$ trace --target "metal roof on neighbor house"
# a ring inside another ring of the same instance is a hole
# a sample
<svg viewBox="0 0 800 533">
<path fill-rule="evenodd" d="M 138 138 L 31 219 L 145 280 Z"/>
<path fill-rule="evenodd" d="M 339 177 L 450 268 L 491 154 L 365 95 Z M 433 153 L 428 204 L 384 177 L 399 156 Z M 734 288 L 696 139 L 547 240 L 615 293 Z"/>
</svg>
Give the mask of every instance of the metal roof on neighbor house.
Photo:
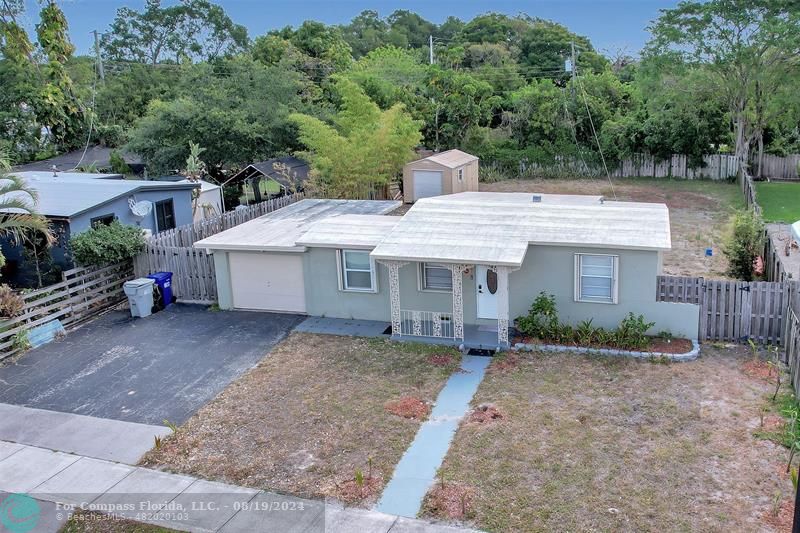
<svg viewBox="0 0 800 533">
<path fill-rule="evenodd" d="M 194 247 L 216 250 L 292 251 L 303 251 L 305 247 L 297 243 L 298 239 L 317 222 L 334 216 L 351 214 L 372 215 L 384 215 L 400 206 L 401 202 L 389 201 L 312 199 L 306 199 L 194 243 Z"/>
<path fill-rule="evenodd" d="M 376 259 L 498 265 L 520 267 L 530 244 L 559 245 L 621 249 L 667 250 L 671 247 L 669 215 L 665 204 L 602 201 L 597 197 L 558 195 L 539 195 L 540 201 L 534 202 L 531 194 L 509 193 L 466 192 L 452 195 L 420 199 L 370 254 Z"/>
<path fill-rule="evenodd" d="M 250 164 L 227 180 L 226 183 L 231 182 L 236 182 L 243 179 L 248 179 L 260 174 L 262 176 L 275 181 L 285 188 L 291 188 L 297 186 L 301 186 L 308 178 L 310 168 L 307 162 L 293 156 L 284 156 Z"/>
<path fill-rule="evenodd" d="M 16 172 L 14 174 L 24 179 L 29 186 L 37 191 L 38 199 L 35 205 L 37 212 L 45 216 L 67 218 L 79 215 L 94 208 L 122 197 L 134 196 L 138 192 L 148 190 L 178 190 L 196 188 L 197 184 L 160 182 L 154 181 L 109 179 L 97 179 L 79 176 L 60 174 L 58 178 L 51 175 L 42 176 L 38 173 Z M 23 199 L 28 200 L 27 195 L 16 193 Z"/>
<path fill-rule="evenodd" d="M 453 149 L 444 152 L 438 153 L 422 159 L 423 160 L 431 161 L 449 168 L 456 168 L 477 160 L 479 159 L 476 156 L 469 154 L 457 149 Z"/>
</svg>

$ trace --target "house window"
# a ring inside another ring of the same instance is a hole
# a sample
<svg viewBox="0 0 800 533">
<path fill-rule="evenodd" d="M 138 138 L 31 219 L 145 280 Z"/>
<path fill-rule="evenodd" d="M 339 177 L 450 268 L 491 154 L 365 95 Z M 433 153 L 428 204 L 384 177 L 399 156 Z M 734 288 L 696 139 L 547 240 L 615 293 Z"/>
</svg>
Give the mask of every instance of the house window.
<svg viewBox="0 0 800 533">
<path fill-rule="evenodd" d="M 90 223 L 91 227 L 94 228 L 103 225 L 110 225 L 115 219 L 116 221 L 116 217 L 113 213 L 105 215 L 91 218 Z"/>
<path fill-rule="evenodd" d="M 376 292 L 374 267 L 368 251 L 342 250 L 339 255 L 341 289 L 347 291 Z"/>
<path fill-rule="evenodd" d="M 463 180 L 464 174 L 464 170 L 463 168 L 459 168 L 458 170 L 457 168 L 457 178 L 459 182 L 462 182 Z"/>
<path fill-rule="evenodd" d="M 582 302 L 617 303 L 618 283 L 618 256 L 606 255 L 575 254 L 575 300 Z"/>
<path fill-rule="evenodd" d="M 452 274 L 449 268 L 443 264 L 439 263 L 420 263 L 420 290 L 444 291 L 448 292 L 452 291 Z"/>
<path fill-rule="evenodd" d="M 157 227 L 158 232 L 176 228 L 173 200 L 171 199 L 159 201 L 155 204 Z"/>
</svg>

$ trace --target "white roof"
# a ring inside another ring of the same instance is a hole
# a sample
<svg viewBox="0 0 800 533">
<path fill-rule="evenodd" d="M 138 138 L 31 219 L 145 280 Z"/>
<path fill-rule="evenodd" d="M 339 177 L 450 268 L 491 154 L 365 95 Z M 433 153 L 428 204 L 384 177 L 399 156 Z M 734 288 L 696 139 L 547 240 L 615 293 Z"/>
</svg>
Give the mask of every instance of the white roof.
<svg viewBox="0 0 800 533">
<path fill-rule="evenodd" d="M 450 168 L 456 168 L 479 159 L 476 156 L 469 154 L 457 149 L 450 150 L 432 155 L 422 159 L 437 163 Z"/>
<path fill-rule="evenodd" d="M 668 208 L 664 204 L 600 201 L 599 197 L 564 195 L 541 195 L 541 202 L 533 202 L 533 194 L 468 192 L 419 200 L 374 250 L 371 255 L 377 259 L 417 261 L 457 262 L 521 267 L 529 244 L 560 245 L 622 249 L 667 250 L 671 245 Z"/>
<path fill-rule="evenodd" d="M 312 225 L 309 230 L 296 241 L 298 245 L 318 247 L 342 248 L 340 247 L 371 249 L 380 243 L 385 237 L 400 221 L 401 217 L 395 216 L 347 214 L 324 219 Z"/>
<path fill-rule="evenodd" d="M 303 252 L 305 247 L 297 242 L 314 224 L 331 217 L 350 214 L 375 215 L 382 215 L 399 207 L 401 202 L 391 201 L 310 199 L 306 199 L 202 240 L 195 243 L 195 247 L 216 250 L 293 251 Z"/>
</svg>

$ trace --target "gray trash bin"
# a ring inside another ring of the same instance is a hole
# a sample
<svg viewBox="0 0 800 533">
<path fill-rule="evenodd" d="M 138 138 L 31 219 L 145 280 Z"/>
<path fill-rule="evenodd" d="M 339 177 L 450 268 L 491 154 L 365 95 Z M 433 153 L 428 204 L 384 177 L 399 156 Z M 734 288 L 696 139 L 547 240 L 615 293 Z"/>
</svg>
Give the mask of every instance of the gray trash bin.
<svg viewBox="0 0 800 533">
<path fill-rule="evenodd" d="M 146 317 L 152 314 L 154 280 L 147 278 L 140 278 L 126 282 L 123 287 L 129 302 L 132 317 Z"/>
</svg>

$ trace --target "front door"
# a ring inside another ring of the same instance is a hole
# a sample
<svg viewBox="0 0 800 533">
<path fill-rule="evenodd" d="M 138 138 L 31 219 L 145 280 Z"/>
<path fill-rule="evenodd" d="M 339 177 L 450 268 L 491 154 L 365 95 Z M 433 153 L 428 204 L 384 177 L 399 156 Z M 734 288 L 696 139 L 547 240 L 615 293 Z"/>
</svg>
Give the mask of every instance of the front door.
<svg viewBox="0 0 800 533">
<path fill-rule="evenodd" d="M 497 281 L 497 273 L 486 266 L 482 265 L 476 265 L 477 308 L 477 317 L 484 319 L 497 319 L 497 297 L 496 295 L 498 286 Z"/>
</svg>

